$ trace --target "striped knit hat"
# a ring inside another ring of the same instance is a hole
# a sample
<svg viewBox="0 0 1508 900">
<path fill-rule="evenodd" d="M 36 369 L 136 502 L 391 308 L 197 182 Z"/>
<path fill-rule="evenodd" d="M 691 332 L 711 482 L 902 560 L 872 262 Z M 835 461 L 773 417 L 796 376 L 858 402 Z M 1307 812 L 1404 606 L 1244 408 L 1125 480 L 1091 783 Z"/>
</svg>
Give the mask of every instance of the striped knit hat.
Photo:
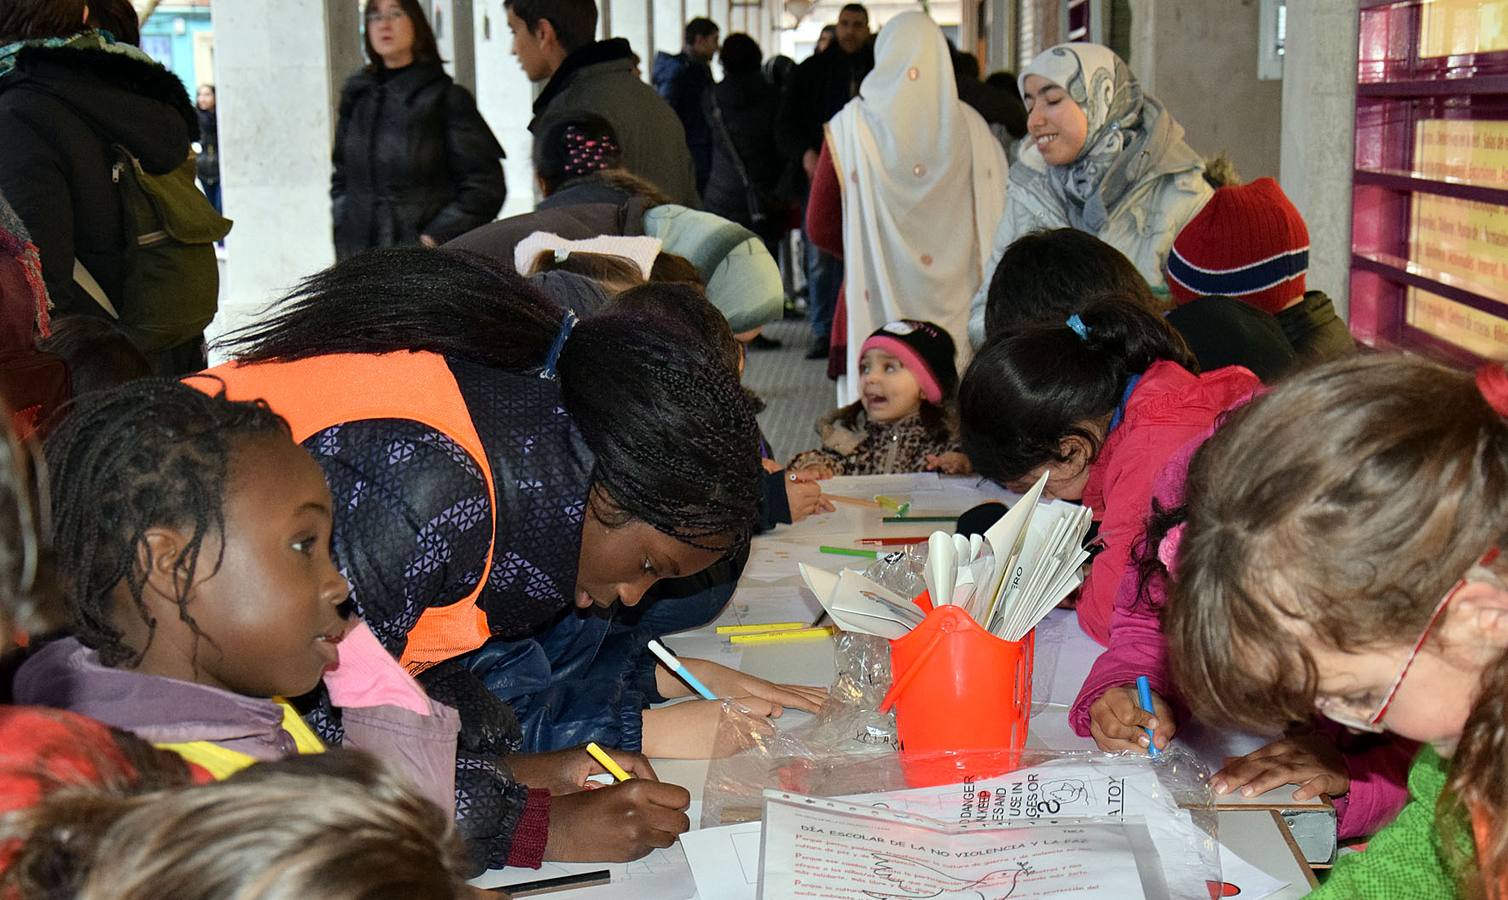
<svg viewBox="0 0 1508 900">
<path fill-rule="evenodd" d="M 1205 296 L 1228 296 L 1274 314 L 1305 291 L 1305 276 L 1308 265 L 1309 237 L 1303 218 L 1274 180 L 1264 177 L 1248 184 L 1220 188 L 1197 215 L 1187 223 L 1172 244 L 1167 263 L 1167 284 L 1173 299 L 1180 304 Z"/>
</svg>

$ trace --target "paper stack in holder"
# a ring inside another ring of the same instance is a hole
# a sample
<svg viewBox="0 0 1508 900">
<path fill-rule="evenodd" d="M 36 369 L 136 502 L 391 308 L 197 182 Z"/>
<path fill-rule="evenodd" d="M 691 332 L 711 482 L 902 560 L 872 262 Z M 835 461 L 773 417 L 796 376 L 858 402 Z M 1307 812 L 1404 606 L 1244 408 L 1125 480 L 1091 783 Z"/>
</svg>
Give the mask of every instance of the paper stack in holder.
<svg viewBox="0 0 1508 900">
<path fill-rule="evenodd" d="M 1093 516 L 1089 508 L 1061 502 L 1040 503 L 1046 475 L 979 540 L 938 532 L 930 536 L 924 578 L 928 591 L 914 598 L 905 598 L 856 571 L 833 574 L 801 564 L 801 576 L 840 628 L 890 639 L 893 683 L 879 709 L 895 707 L 902 753 L 925 751 L 1020 750 L 1025 744 L 1032 678 L 1033 628 L 1082 582 L 1081 567 L 1090 555 L 1082 546 Z M 906 769 L 913 784 L 944 783 L 954 774 L 934 756 L 925 764 Z"/>
<path fill-rule="evenodd" d="M 801 563 L 799 569 L 804 581 L 840 628 L 896 640 L 922 625 L 924 614 L 939 606 L 956 605 L 986 632 L 1007 641 L 1020 641 L 1053 609 L 1075 590 L 1082 581 L 1081 567 L 1090 555 L 1081 545 L 1092 521 L 1092 509 L 1063 501 L 1039 502 L 1048 477 L 1044 475 L 985 535 L 968 538 L 939 531 L 929 537 L 925 576 L 928 592 L 916 598 L 904 598 L 852 569 L 833 574 Z"/>
</svg>

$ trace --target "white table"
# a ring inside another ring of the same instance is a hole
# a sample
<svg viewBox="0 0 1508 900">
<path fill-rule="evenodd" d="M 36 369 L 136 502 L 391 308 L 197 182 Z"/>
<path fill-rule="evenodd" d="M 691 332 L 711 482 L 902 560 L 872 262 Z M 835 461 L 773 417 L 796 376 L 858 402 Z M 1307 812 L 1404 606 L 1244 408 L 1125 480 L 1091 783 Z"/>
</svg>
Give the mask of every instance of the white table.
<svg viewBox="0 0 1508 900">
<path fill-rule="evenodd" d="M 818 553 L 818 545 L 848 545 L 863 536 L 919 536 L 952 528 L 944 523 L 881 523 L 882 510 L 842 504 L 837 511 L 755 538 L 750 561 L 731 601 L 718 620 L 703 627 L 667 637 L 664 642 L 679 655 L 708 658 L 773 681 L 825 685 L 836 675 L 831 641 L 735 646 L 715 634 L 716 625 L 814 619 L 821 608 L 804 588 L 794 564 L 805 560 L 833 570 L 864 561 Z M 1092 749 L 1093 741 L 1075 736 L 1066 723 L 1066 712 L 1098 649 L 1077 628 L 1070 614 L 1058 614 L 1044 633 L 1055 633 L 1053 652 L 1040 651 L 1034 693 L 1039 706 L 1031 722 L 1028 746 L 1050 749 Z M 826 485 L 829 492 L 865 499 L 876 494 L 903 496 L 911 499 L 911 514 L 957 513 L 991 498 L 1013 503 L 1017 496 L 971 478 L 939 478 L 933 474 L 834 479 Z M 1297 860 L 1280 820 L 1267 810 L 1221 811 L 1219 820 L 1221 841 L 1261 870 L 1291 885 L 1273 897 L 1289 900 L 1309 893 L 1308 869 Z M 614 868 L 629 878 L 616 884 L 550 894 L 552 900 L 609 900 L 616 897 L 679 900 L 696 897 L 684 859 L 678 847 L 656 853 L 643 863 Z M 660 779 L 685 786 L 693 797 L 692 827 L 696 828 L 709 761 L 657 760 L 652 760 Z M 497 884 L 500 879 L 484 876 L 479 885 Z"/>
</svg>

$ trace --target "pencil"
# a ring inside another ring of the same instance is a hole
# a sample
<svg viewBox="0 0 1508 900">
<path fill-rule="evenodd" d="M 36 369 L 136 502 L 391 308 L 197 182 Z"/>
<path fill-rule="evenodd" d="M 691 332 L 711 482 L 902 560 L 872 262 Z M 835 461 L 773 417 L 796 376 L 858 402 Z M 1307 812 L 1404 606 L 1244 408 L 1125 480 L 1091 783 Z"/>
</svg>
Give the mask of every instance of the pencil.
<svg viewBox="0 0 1508 900">
<path fill-rule="evenodd" d="M 730 638 L 730 643 L 740 645 L 779 643 L 826 639 L 832 636 L 837 630 L 834 626 L 803 628 L 799 630 L 779 631 L 760 634 L 750 634 L 736 635 Z"/>
<path fill-rule="evenodd" d="M 690 672 L 678 658 L 657 640 L 650 640 L 647 645 L 649 650 L 668 668 L 679 677 L 702 698 L 708 700 L 717 700 L 718 698 Z"/>
<path fill-rule="evenodd" d="M 943 516 L 925 515 L 923 516 L 887 516 L 882 518 L 882 523 L 925 523 L 948 522 L 956 522 L 957 516 Z"/>
<path fill-rule="evenodd" d="M 594 742 L 589 742 L 586 746 L 586 752 L 594 758 L 609 773 L 619 782 L 631 780 L 633 776 L 624 769 Z"/>
<path fill-rule="evenodd" d="M 907 537 L 867 537 L 859 539 L 857 543 L 867 546 L 884 546 L 909 545 L 927 542 L 928 536 L 909 536 Z"/>
<path fill-rule="evenodd" d="M 1136 686 L 1137 686 L 1139 706 L 1148 713 L 1153 713 L 1153 704 L 1150 684 L 1148 676 L 1142 675 L 1137 678 Z M 1149 740 L 1148 752 L 1151 757 L 1155 758 L 1160 756 L 1160 751 L 1155 744 L 1155 738 L 1153 730 L 1149 728 L 1144 728 Z"/>
<path fill-rule="evenodd" d="M 782 623 L 760 624 L 749 624 L 716 626 L 715 633 L 721 635 L 734 635 L 777 632 L 805 629 L 809 627 L 806 622 L 784 622 Z"/>
<path fill-rule="evenodd" d="M 859 549 L 839 547 L 823 545 L 819 547 L 820 552 L 829 554 L 868 558 L 873 559 L 878 557 L 878 551 L 867 549 Z"/>
<path fill-rule="evenodd" d="M 881 503 L 866 499 L 833 494 L 823 493 L 823 497 L 834 502 L 866 507 L 869 508 L 884 508 Z"/>
<path fill-rule="evenodd" d="M 603 885 L 611 883 L 611 870 L 594 871 L 517 883 L 488 890 L 499 893 L 506 893 L 515 898 L 519 898 L 557 892 L 562 890 Z"/>
</svg>

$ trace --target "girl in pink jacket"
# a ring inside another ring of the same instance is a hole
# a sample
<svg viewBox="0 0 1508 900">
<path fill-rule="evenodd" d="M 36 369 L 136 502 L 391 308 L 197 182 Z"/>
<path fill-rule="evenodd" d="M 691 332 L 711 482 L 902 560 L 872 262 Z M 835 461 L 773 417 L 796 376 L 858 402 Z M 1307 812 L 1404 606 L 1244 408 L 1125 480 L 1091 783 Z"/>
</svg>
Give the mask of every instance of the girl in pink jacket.
<svg viewBox="0 0 1508 900">
<path fill-rule="evenodd" d="M 1079 593 L 1077 607 L 1081 627 L 1100 644 L 1109 644 L 1114 594 L 1131 562 L 1131 550 L 1141 539 L 1154 477 L 1171 455 L 1191 439 L 1208 432 L 1219 414 L 1241 403 L 1260 387 L 1258 378 L 1242 367 L 1228 367 L 1201 375 L 1183 339 L 1160 318 L 1127 299 L 1113 296 L 1095 300 L 1061 322 L 1046 322 L 1013 331 L 987 343 L 972 362 L 959 391 L 963 448 L 978 473 L 1021 492 L 1047 471 L 1045 497 L 1080 501 L 1093 509 L 1101 548 Z"/>
<path fill-rule="evenodd" d="M 1137 749 L 1148 745 L 1144 727 L 1151 727 L 1158 746 L 1164 748 L 1189 714 L 1172 681 L 1167 643 L 1158 620 L 1167 596 L 1169 570 L 1176 562 L 1186 476 L 1191 458 L 1218 426 L 1219 422 L 1172 454 L 1154 480 L 1145 537 L 1138 545 L 1116 592 L 1109 627 L 1111 642 L 1093 665 L 1069 714 L 1071 726 L 1079 736 L 1092 737 L 1103 750 Z M 1313 724 L 1295 728 L 1282 738 L 1225 765 L 1211 782 L 1217 794 L 1259 794 L 1286 783 L 1297 786 L 1292 796 L 1300 802 L 1327 793 L 1336 807 L 1340 839 L 1345 840 L 1368 836 L 1393 819 L 1407 801 L 1406 777 L 1418 743 L 1393 736 L 1355 735 L 1318 718 Z M 1137 706 L 1135 683 L 1140 675 L 1147 675 L 1153 690 L 1154 716 L 1144 712 Z"/>
</svg>

